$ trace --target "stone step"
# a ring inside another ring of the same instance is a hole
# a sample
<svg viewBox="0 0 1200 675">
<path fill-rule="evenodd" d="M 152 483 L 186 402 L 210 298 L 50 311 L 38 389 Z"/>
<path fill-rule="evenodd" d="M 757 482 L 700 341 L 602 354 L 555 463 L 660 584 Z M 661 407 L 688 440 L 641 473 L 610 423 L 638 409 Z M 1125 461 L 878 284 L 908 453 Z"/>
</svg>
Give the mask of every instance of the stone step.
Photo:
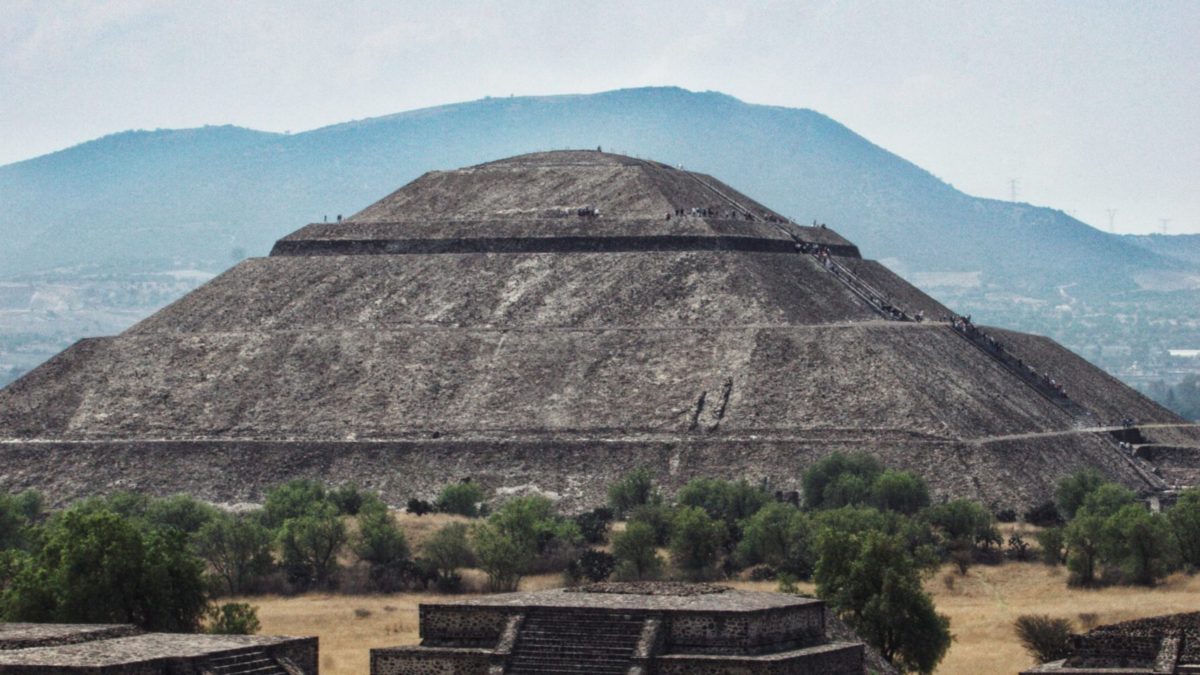
<svg viewBox="0 0 1200 675">
<path fill-rule="evenodd" d="M 550 638 L 560 637 L 564 639 L 580 639 L 614 641 L 625 641 L 636 638 L 640 634 L 641 630 L 617 633 L 579 630 L 555 630 L 535 628 L 527 628 L 522 631 L 522 635 Z"/>
<path fill-rule="evenodd" d="M 626 673 L 629 667 L 629 662 L 613 663 L 603 663 L 560 661 L 545 661 L 535 662 L 513 661 L 505 671 L 510 675 L 519 675 L 537 673 L 574 673 L 621 674 Z"/>
<path fill-rule="evenodd" d="M 625 653 L 632 651 L 634 645 L 631 640 L 621 641 L 596 641 L 566 640 L 555 637 L 545 637 L 529 636 L 521 639 L 521 645 L 526 648 L 534 648 L 573 649 L 581 646 L 605 652 Z"/>
</svg>

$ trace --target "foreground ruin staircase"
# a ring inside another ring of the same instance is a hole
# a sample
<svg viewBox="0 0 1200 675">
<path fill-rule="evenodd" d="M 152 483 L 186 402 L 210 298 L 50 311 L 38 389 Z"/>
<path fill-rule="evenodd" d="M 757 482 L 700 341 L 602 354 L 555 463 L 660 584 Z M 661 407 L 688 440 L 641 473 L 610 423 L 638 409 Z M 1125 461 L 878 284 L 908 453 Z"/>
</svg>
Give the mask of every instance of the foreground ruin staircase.
<svg viewBox="0 0 1200 675">
<path fill-rule="evenodd" d="M 862 252 L 832 228 L 801 226 L 715 178 L 654 162 L 590 150 L 531 154 L 423 176 L 341 222 L 314 222 L 279 240 L 269 256 L 248 259 L 118 336 L 84 339 L 0 392 L 0 491 L 36 488 L 60 501 L 119 489 L 188 494 L 219 502 L 257 502 L 270 487 L 299 476 L 362 485 L 396 506 L 466 478 L 496 490 L 533 490 L 558 496 L 565 511 L 603 503 L 605 486 L 636 466 L 645 466 L 667 490 L 696 477 L 735 475 L 782 492 L 797 490 L 803 469 L 834 451 L 868 451 L 887 466 L 920 473 L 937 499 L 965 497 L 1020 513 L 1051 500 L 1058 478 L 1088 467 L 1145 494 L 1200 479 L 1200 430 L 1046 338 L 988 327 L 1023 362 L 1066 386 L 1071 399 L 1056 399 L 1006 362 L 955 331 L 942 319 L 955 313 Z M 1147 468 L 1116 452 L 1108 425 L 1136 418 Z"/>
<path fill-rule="evenodd" d="M 209 659 L 206 664 L 213 675 L 290 675 L 286 669 L 264 651 L 259 649 L 252 649 L 245 651 L 217 656 Z"/>
<path fill-rule="evenodd" d="M 546 675 L 562 673 L 595 673 L 599 675 L 626 675 L 632 665 L 632 659 L 645 623 L 645 618 L 626 614 L 542 608 L 531 610 L 525 618 L 505 672 L 511 675 Z"/>
<path fill-rule="evenodd" d="M 865 649 L 859 642 L 829 640 L 823 601 L 786 594 L 739 591 L 715 585 L 662 582 L 602 583 L 571 589 L 493 595 L 450 603 L 422 604 L 419 609 L 421 644 L 371 650 L 371 675 L 405 675 L 413 673 L 452 672 L 458 675 L 650 675 L 782 675 L 786 673 L 820 673 L 824 675 L 862 675 Z"/>
</svg>

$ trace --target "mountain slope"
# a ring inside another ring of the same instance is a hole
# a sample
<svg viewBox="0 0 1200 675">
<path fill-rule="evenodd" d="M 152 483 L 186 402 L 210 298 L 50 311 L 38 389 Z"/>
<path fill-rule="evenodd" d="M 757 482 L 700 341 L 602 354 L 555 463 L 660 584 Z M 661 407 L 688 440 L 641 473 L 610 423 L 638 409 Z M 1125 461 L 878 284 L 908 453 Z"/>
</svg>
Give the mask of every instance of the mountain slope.
<svg viewBox="0 0 1200 675">
<path fill-rule="evenodd" d="M 266 254 L 271 242 L 302 223 L 353 212 L 431 167 L 450 168 L 533 150 L 602 146 L 729 177 L 799 221 L 827 221 L 859 244 L 867 257 L 887 259 L 902 272 L 979 272 L 983 283 L 1034 294 L 1064 283 L 1078 284 L 1077 293 L 1109 293 L 1136 289 L 1139 273 L 1184 274 L 1190 265 L 1086 226 L 1058 211 L 967 196 L 914 165 L 874 145 L 829 118 L 812 111 L 746 104 L 727 95 L 650 87 L 588 95 L 487 99 L 352 122 L 287 136 L 227 127 L 118 134 L 26 162 L 0 167 L 0 235 L 13 244 L 0 253 L 0 275 L 88 263 L 163 265 L 182 260 L 219 270 L 237 248 L 253 255 Z"/>
</svg>

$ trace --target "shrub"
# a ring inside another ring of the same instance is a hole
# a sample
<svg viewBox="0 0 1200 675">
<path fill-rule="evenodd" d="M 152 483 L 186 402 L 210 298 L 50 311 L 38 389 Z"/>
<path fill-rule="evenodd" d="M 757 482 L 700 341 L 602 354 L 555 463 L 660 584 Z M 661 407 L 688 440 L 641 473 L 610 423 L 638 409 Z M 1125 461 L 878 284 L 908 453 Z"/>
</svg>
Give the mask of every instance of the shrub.
<svg viewBox="0 0 1200 675">
<path fill-rule="evenodd" d="M 1008 541 L 1008 551 L 1009 557 L 1015 560 L 1023 562 L 1029 559 L 1029 546 L 1024 537 L 1020 532 L 1014 532 L 1010 537 Z"/>
<path fill-rule="evenodd" d="M 672 560 L 688 578 L 699 579 L 707 577 L 716 563 L 720 547 L 724 544 L 727 534 L 724 523 L 713 519 L 702 508 L 691 506 L 683 506 L 677 510 L 672 523 L 672 535 L 669 543 Z"/>
<path fill-rule="evenodd" d="M 225 584 L 227 593 L 235 595 L 246 592 L 264 575 L 274 566 L 271 551 L 273 541 L 271 533 L 259 523 L 257 518 L 246 514 L 233 515 L 221 513 L 199 530 L 193 541 L 196 552 Z"/>
<path fill-rule="evenodd" d="M 843 506 L 863 504 L 870 498 L 870 486 L 883 471 L 881 464 L 873 457 L 862 453 L 848 454 L 836 452 L 817 462 L 805 472 L 802 481 L 805 505 L 811 509 L 837 508 Z"/>
<path fill-rule="evenodd" d="M 1062 524 L 1063 520 L 1060 515 L 1057 508 L 1053 502 L 1045 502 L 1027 511 L 1024 515 L 1024 519 L 1026 523 L 1042 527 L 1051 527 Z"/>
<path fill-rule="evenodd" d="M 374 495 L 365 492 L 350 484 L 344 484 L 328 492 L 327 499 L 337 508 L 339 515 L 357 516 L 368 499 L 376 499 Z"/>
<path fill-rule="evenodd" d="M 468 481 L 445 486 L 439 494 L 436 500 L 436 507 L 438 511 L 445 513 L 456 514 L 474 518 L 479 515 L 479 503 L 483 501 L 484 495 L 483 489 L 478 485 Z"/>
<path fill-rule="evenodd" d="M 601 507 L 588 512 L 577 514 L 573 519 L 578 527 L 585 543 L 592 544 L 602 544 L 606 539 L 608 527 L 613 518 L 612 509 Z"/>
<path fill-rule="evenodd" d="M 234 635 L 249 635 L 256 634 L 261 627 L 257 614 L 257 608 L 246 603 L 234 603 L 230 602 L 219 606 L 211 605 L 206 613 L 205 632 L 211 634 Z"/>
<path fill-rule="evenodd" d="M 616 576 L 622 580 L 645 580 L 658 578 L 662 567 L 662 560 L 656 549 L 656 536 L 652 527 L 645 522 L 630 521 L 624 531 L 614 534 L 612 541 L 613 554 L 617 561 Z"/>
<path fill-rule="evenodd" d="M 1049 527 L 1038 532 L 1036 536 L 1041 552 L 1041 558 L 1044 563 L 1052 566 L 1066 563 L 1066 558 L 1064 549 L 1065 543 L 1065 533 L 1063 527 Z"/>
<path fill-rule="evenodd" d="M 617 563 L 615 556 L 606 552 L 587 548 L 579 557 L 574 564 L 580 578 L 584 578 L 592 582 L 600 582 L 609 578 L 615 570 Z"/>
<path fill-rule="evenodd" d="M 995 518 L 998 522 L 1005 523 L 1012 523 L 1017 521 L 1017 514 L 1015 510 L 1010 508 L 1006 508 L 995 513 Z"/>
<path fill-rule="evenodd" d="M 278 528 L 287 520 L 301 517 L 320 509 L 327 503 L 325 488 L 319 483 L 309 479 L 295 479 L 271 489 L 266 496 L 264 510 L 266 525 L 271 528 Z"/>
<path fill-rule="evenodd" d="M 417 516 L 421 516 L 435 511 L 435 507 L 430 502 L 414 497 L 409 499 L 406 505 L 406 511 Z"/>
<path fill-rule="evenodd" d="M 1071 646 L 1070 642 L 1071 628 L 1070 621 L 1064 618 L 1053 618 L 1043 615 L 1022 615 L 1015 620 L 1014 627 L 1018 639 L 1027 652 L 1040 663 L 1055 661 L 1071 656 Z"/>
<path fill-rule="evenodd" d="M 660 502 L 661 498 L 654 484 L 650 471 L 644 467 L 640 467 L 630 472 L 609 486 L 608 490 L 609 504 L 616 517 L 623 517 L 636 507 Z"/>
</svg>

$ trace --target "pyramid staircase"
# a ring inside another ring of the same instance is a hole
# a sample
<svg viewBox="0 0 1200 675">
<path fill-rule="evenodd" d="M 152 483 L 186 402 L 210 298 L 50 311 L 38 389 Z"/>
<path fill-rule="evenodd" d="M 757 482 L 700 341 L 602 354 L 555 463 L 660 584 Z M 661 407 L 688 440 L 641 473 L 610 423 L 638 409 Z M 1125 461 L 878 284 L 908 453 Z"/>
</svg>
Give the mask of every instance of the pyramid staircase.
<svg viewBox="0 0 1200 675">
<path fill-rule="evenodd" d="M 215 675 L 289 675 L 288 671 L 281 666 L 278 662 L 261 649 L 253 649 L 231 653 L 227 653 L 207 659 L 207 668 Z"/>
<path fill-rule="evenodd" d="M 627 614 L 590 611 L 577 611 L 560 608 L 542 608 L 532 610 L 526 617 L 504 673 L 511 675 L 565 675 L 570 674 L 625 675 L 634 664 L 632 659 L 645 622 L 644 618 Z"/>
</svg>

